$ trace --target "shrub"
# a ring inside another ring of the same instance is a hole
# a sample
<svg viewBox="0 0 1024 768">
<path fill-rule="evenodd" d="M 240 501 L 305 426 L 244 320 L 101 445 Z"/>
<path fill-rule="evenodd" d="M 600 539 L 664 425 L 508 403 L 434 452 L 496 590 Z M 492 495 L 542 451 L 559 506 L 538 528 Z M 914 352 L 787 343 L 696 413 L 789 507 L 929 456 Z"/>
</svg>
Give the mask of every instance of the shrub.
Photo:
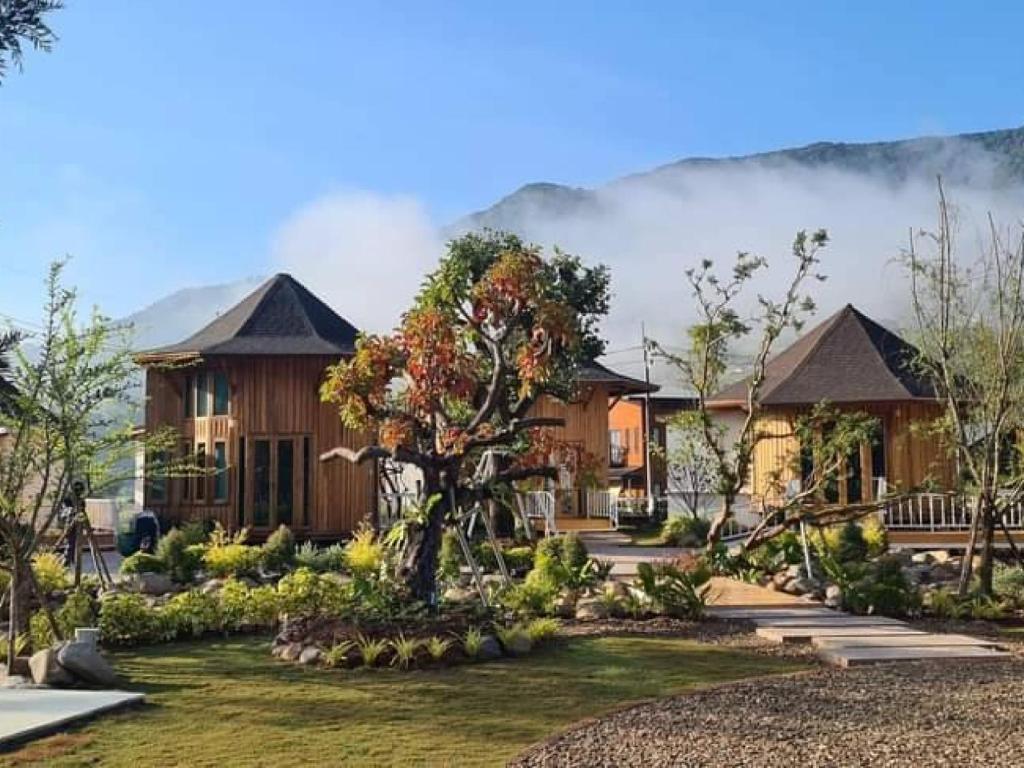
<svg viewBox="0 0 1024 768">
<path fill-rule="evenodd" d="M 174 636 L 189 636 L 198 638 L 210 631 L 222 628 L 220 606 L 216 596 L 196 590 L 176 594 L 161 610 L 165 631 Z"/>
<path fill-rule="evenodd" d="M 970 600 L 967 605 L 971 618 L 976 620 L 991 621 L 996 621 L 1005 618 L 1007 612 L 1005 606 L 999 602 L 989 597 L 978 595 Z"/>
<path fill-rule="evenodd" d="M 532 648 L 532 641 L 526 628 L 521 624 L 518 623 L 508 627 L 498 627 L 496 631 L 497 637 L 505 652 L 511 655 L 521 655 L 529 652 Z"/>
<path fill-rule="evenodd" d="M 909 583 L 904 575 L 900 561 L 892 557 L 881 557 L 874 564 L 852 561 L 843 562 L 822 552 L 821 563 L 826 573 L 841 589 L 844 607 L 856 614 L 874 614 L 899 617 L 914 613 L 920 608 L 920 599 L 916 590 Z"/>
<path fill-rule="evenodd" d="M 841 562 L 858 562 L 866 559 L 868 552 L 868 545 L 860 525 L 853 521 L 848 521 L 840 530 L 837 555 Z"/>
<path fill-rule="evenodd" d="M 126 575 L 146 573 L 162 573 L 166 572 L 166 566 L 163 560 L 155 555 L 139 552 L 137 552 L 122 561 L 120 568 L 120 573 Z"/>
<path fill-rule="evenodd" d="M 325 652 L 323 657 L 326 665 L 333 668 L 348 666 L 353 652 L 356 648 L 356 643 L 351 640 L 344 640 L 332 646 L 332 647 Z"/>
<path fill-rule="evenodd" d="M 502 549 L 502 556 L 508 569 L 513 570 L 530 570 L 534 564 L 534 550 L 528 546 L 516 546 Z M 486 570 L 493 571 L 497 569 L 497 559 L 490 542 L 486 541 L 477 545 L 474 549 L 474 556 L 480 566 Z M 463 562 L 459 549 L 459 564 Z M 458 547 L 457 537 L 455 543 Z"/>
<path fill-rule="evenodd" d="M 861 529 L 864 540 L 867 546 L 867 553 L 869 557 L 876 558 L 885 555 L 888 551 L 888 541 L 886 528 L 879 517 L 875 515 L 870 515 L 861 521 Z"/>
<path fill-rule="evenodd" d="M 196 545 L 204 545 L 209 541 L 210 536 L 203 521 L 197 520 L 184 524 L 180 529 L 185 542 L 186 547 Z"/>
<path fill-rule="evenodd" d="M 434 662 L 441 661 L 445 656 L 454 642 L 449 638 L 444 638 L 436 635 L 429 638 L 424 645 L 428 654 Z"/>
<path fill-rule="evenodd" d="M 368 667 L 375 666 L 389 647 L 388 641 L 384 639 L 374 639 L 358 634 L 356 642 L 364 665 Z"/>
<path fill-rule="evenodd" d="M 1001 563 L 997 563 L 994 570 L 993 579 L 993 587 L 996 595 L 1017 605 L 1024 605 L 1024 568 L 1017 566 L 1009 566 Z"/>
<path fill-rule="evenodd" d="M 694 548 L 703 546 L 707 543 L 707 539 L 710 528 L 710 521 L 704 518 L 689 516 L 674 516 L 666 520 L 662 527 L 661 536 L 664 543 L 669 546 Z"/>
<path fill-rule="evenodd" d="M 554 637 L 559 633 L 560 625 L 556 619 L 550 618 L 538 618 L 530 622 L 526 628 L 527 633 L 534 644 L 538 644 L 546 641 Z"/>
<path fill-rule="evenodd" d="M 556 590 L 563 586 L 573 589 L 579 589 L 597 582 L 598 564 L 588 558 L 585 546 L 576 534 L 568 534 L 564 536 L 549 537 L 541 541 L 536 550 L 534 557 L 534 566 L 527 577 L 527 583 Z"/>
<path fill-rule="evenodd" d="M 251 590 L 242 581 L 232 578 L 224 583 L 218 595 L 221 628 L 226 631 L 237 631 L 247 625 Z"/>
<path fill-rule="evenodd" d="M 940 619 L 961 619 L 965 614 L 967 609 L 954 590 L 941 588 L 931 592 L 928 596 L 927 607 L 930 614 Z"/>
<path fill-rule="evenodd" d="M 446 580 L 451 581 L 458 579 L 461 567 L 464 560 L 457 534 L 451 530 L 446 530 L 443 535 L 440 548 L 438 564 L 438 575 Z"/>
<path fill-rule="evenodd" d="M 319 548 L 311 542 L 306 541 L 296 549 L 294 561 L 295 566 L 308 568 L 318 572 L 341 571 L 345 564 L 345 556 L 344 547 L 339 544 L 333 544 L 325 548 Z"/>
<path fill-rule="evenodd" d="M 345 547 L 345 564 L 354 574 L 365 577 L 378 573 L 384 561 L 384 545 L 376 539 L 374 531 L 364 524 L 355 534 Z"/>
<path fill-rule="evenodd" d="M 272 586 L 264 585 L 249 590 L 247 600 L 244 622 L 247 626 L 263 628 L 272 628 L 277 624 L 280 611 L 280 600 L 277 592 Z"/>
<path fill-rule="evenodd" d="M 588 556 L 587 549 L 578 535 L 574 533 L 569 533 L 559 538 L 561 542 L 561 559 L 562 563 L 566 568 L 580 570 L 588 563 Z"/>
<path fill-rule="evenodd" d="M 99 623 L 102 641 L 110 645 L 132 645 L 153 641 L 162 637 L 162 629 L 160 619 L 155 610 L 149 607 L 142 596 L 133 594 L 114 594 L 103 599 L 100 604 Z"/>
<path fill-rule="evenodd" d="M 22 656 L 29 648 L 31 643 L 30 634 L 24 633 L 16 636 L 14 644 L 14 656 Z M 5 632 L 0 634 L 0 659 L 7 661 L 10 651 L 8 634 Z"/>
<path fill-rule="evenodd" d="M 702 563 L 689 572 L 667 563 L 658 563 L 640 562 L 637 567 L 638 578 L 635 585 L 649 600 L 652 606 L 657 610 L 671 616 L 695 619 L 701 618 L 705 612 L 710 592 L 710 570 Z"/>
<path fill-rule="evenodd" d="M 531 616 L 545 615 L 551 612 L 553 602 L 559 591 L 559 585 L 535 576 L 536 571 L 532 571 L 524 583 L 515 585 L 508 589 L 502 594 L 501 601 L 510 610 L 516 613 Z"/>
<path fill-rule="evenodd" d="M 463 651 L 468 658 L 478 658 L 482 646 L 484 634 L 478 628 L 471 626 L 461 638 Z"/>
<path fill-rule="evenodd" d="M 260 548 L 234 542 L 220 544 L 216 543 L 210 545 L 205 551 L 203 557 L 203 564 L 207 571 L 213 576 L 221 578 L 257 574 L 262 554 Z"/>
<path fill-rule="evenodd" d="M 197 550 L 195 544 L 189 541 L 189 536 L 179 529 L 173 528 L 159 540 L 156 551 L 156 556 L 163 564 L 167 573 L 178 583 L 190 583 L 193 579 L 202 562 L 202 546 Z"/>
<path fill-rule="evenodd" d="M 420 645 L 420 641 L 414 638 L 406 638 L 404 634 L 400 633 L 397 637 L 391 640 L 389 644 L 394 653 L 391 664 L 406 670 L 415 661 L 415 657 Z M 371 661 L 368 665 L 372 665 Z"/>
<path fill-rule="evenodd" d="M 294 565 L 296 553 L 296 542 L 292 532 L 286 525 L 280 525 L 268 538 L 262 549 L 262 561 L 265 569 L 275 572 L 280 572 Z"/>
<path fill-rule="evenodd" d="M 32 570 L 40 590 L 44 595 L 55 591 L 67 589 L 70 584 L 68 573 L 63 561 L 55 552 L 41 551 L 35 554 L 32 559 Z"/>
<path fill-rule="evenodd" d="M 346 585 L 329 576 L 318 574 L 307 568 L 300 568 L 280 579 L 277 586 L 278 603 L 280 611 L 291 617 L 299 616 L 340 615 L 346 612 L 353 604 L 351 591 Z"/>
</svg>

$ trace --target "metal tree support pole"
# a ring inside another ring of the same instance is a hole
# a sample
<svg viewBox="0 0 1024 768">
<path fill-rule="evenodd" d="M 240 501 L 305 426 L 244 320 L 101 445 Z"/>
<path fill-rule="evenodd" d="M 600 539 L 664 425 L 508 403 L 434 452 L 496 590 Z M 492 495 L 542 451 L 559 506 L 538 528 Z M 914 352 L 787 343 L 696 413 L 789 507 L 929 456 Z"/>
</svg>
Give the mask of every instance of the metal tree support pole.
<svg viewBox="0 0 1024 768">
<path fill-rule="evenodd" d="M 498 566 L 504 582 L 507 586 L 511 586 L 511 580 L 501 549 L 500 545 L 497 540 L 489 515 L 481 512 L 480 516 L 484 523 L 485 528 L 491 547 L 494 552 Z"/>
<path fill-rule="evenodd" d="M 806 522 L 803 520 L 800 521 L 800 528 L 803 551 L 804 551 L 805 563 L 808 579 L 813 578 L 812 566 L 806 532 Z"/>
<path fill-rule="evenodd" d="M 456 514 L 455 528 L 464 556 L 469 566 L 481 600 L 484 607 L 488 609 L 489 605 L 479 568 L 473 556 L 469 542 L 462 528 L 461 521 Z M 456 511 L 454 490 L 450 489 L 450 502 L 453 512 Z"/>
<path fill-rule="evenodd" d="M 532 542 L 534 539 L 534 532 L 525 505 L 522 492 L 514 491 L 517 509 L 519 513 L 520 519 L 523 524 L 525 533 L 527 540 Z"/>
</svg>

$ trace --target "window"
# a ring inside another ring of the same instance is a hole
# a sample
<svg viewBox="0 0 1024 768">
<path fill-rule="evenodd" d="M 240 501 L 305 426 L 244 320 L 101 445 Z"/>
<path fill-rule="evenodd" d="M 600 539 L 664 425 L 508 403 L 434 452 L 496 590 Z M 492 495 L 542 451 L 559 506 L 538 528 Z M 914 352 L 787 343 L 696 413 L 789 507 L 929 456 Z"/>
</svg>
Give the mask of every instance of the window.
<svg viewBox="0 0 1024 768">
<path fill-rule="evenodd" d="M 253 469 L 253 526 L 264 527 L 269 525 L 270 517 L 270 507 L 271 453 L 269 440 L 254 440 Z"/>
<path fill-rule="evenodd" d="M 206 373 L 199 373 L 196 378 L 196 417 L 207 417 L 209 410 L 209 399 L 208 378 Z"/>
<path fill-rule="evenodd" d="M 224 442 L 214 442 L 214 458 L 216 474 L 214 481 L 214 500 L 222 502 L 227 500 L 228 492 L 228 479 L 226 455 L 226 446 Z"/>
<path fill-rule="evenodd" d="M 302 479 L 302 513 L 301 526 L 308 526 L 309 522 L 311 483 L 310 473 L 311 465 L 311 438 L 307 436 L 303 438 Z"/>
<path fill-rule="evenodd" d="M 239 529 L 244 528 L 246 524 L 245 518 L 246 484 L 246 450 L 245 437 L 239 439 L 238 443 L 237 468 L 237 501 L 238 505 L 237 510 L 237 519 Z"/>
<path fill-rule="evenodd" d="M 213 415 L 218 416 L 227 415 L 229 411 L 229 388 L 227 375 L 222 372 L 217 372 L 213 374 L 214 389 L 213 394 Z"/>
<path fill-rule="evenodd" d="M 192 375 L 185 376 L 184 395 L 184 404 L 185 418 L 193 418 L 195 415 L 195 394 L 194 389 L 195 383 Z"/>
<path fill-rule="evenodd" d="M 846 490 L 847 496 L 846 503 L 851 504 L 863 501 L 862 474 L 862 468 L 860 448 L 858 445 L 846 459 Z"/>
<path fill-rule="evenodd" d="M 156 503 L 165 502 L 167 499 L 167 478 L 166 474 L 167 464 L 167 454 L 163 451 L 157 451 L 152 454 L 150 464 L 150 501 Z"/>
<path fill-rule="evenodd" d="M 197 502 L 201 502 L 205 500 L 206 496 L 206 475 L 203 474 L 196 478 L 195 489 L 195 498 Z M 205 473 L 206 467 L 206 447 L 205 443 L 198 443 L 196 449 L 196 464 L 200 471 Z"/>
<path fill-rule="evenodd" d="M 191 497 L 192 478 L 189 474 L 185 474 L 182 478 L 182 490 L 181 497 L 183 502 L 188 502 Z M 190 443 L 184 443 L 182 447 L 182 454 L 185 466 L 186 473 L 191 471 L 191 467 L 193 462 L 192 451 L 192 447 Z"/>
<path fill-rule="evenodd" d="M 294 504 L 294 445 L 292 440 L 279 440 L 277 444 L 277 496 L 276 500 L 277 524 L 291 525 L 293 520 Z"/>
</svg>

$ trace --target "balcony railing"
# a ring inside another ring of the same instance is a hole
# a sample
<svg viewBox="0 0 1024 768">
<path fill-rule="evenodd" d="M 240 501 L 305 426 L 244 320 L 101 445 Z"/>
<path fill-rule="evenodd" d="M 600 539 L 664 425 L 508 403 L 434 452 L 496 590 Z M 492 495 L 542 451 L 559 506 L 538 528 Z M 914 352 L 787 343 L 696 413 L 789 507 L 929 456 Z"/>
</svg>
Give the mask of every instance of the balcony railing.
<svg viewBox="0 0 1024 768">
<path fill-rule="evenodd" d="M 627 466 L 629 452 L 627 446 L 617 445 L 611 445 L 609 449 L 609 465 L 613 468 L 621 468 Z"/>
</svg>

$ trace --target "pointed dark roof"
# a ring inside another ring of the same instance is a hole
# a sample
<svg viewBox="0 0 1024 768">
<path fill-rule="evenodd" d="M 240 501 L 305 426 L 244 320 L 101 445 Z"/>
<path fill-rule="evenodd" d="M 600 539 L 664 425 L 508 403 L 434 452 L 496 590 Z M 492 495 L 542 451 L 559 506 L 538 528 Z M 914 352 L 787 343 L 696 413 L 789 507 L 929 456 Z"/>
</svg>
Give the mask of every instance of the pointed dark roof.
<svg viewBox="0 0 1024 768">
<path fill-rule="evenodd" d="M 915 347 L 848 305 L 810 331 L 768 362 L 759 400 L 760 405 L 806 405 L 827 401 L 832 403 L 885 402 L 935 399 L 934 388 L 911 370 L 912 362 L 918 353 Z M 747 379 L 727 387 L 709 400 L 708 405 L 715 407 L 744 406 L 747 398 Z"/>
<path fill-rule="evenodd" d="M 192 336 L 180 343 L 142 353 L 138 356 L 141 361 L 214 355 L 352 355 L 359 331 L 291 276 L 287 274 L 277 274 L 238 304 Z"/>
<path fill-rule="evenodd" d="M 603 384 L 607 386 L 610 395 L 615 396 L 648 392 L 655 392 L 660 388 L 656 385 L 647 385 L 644 381 L 620 374 L 595 361 L 592 361 L 581 366 L 577 375 L 577 382 L 583 384 Z"/>
</svg>

